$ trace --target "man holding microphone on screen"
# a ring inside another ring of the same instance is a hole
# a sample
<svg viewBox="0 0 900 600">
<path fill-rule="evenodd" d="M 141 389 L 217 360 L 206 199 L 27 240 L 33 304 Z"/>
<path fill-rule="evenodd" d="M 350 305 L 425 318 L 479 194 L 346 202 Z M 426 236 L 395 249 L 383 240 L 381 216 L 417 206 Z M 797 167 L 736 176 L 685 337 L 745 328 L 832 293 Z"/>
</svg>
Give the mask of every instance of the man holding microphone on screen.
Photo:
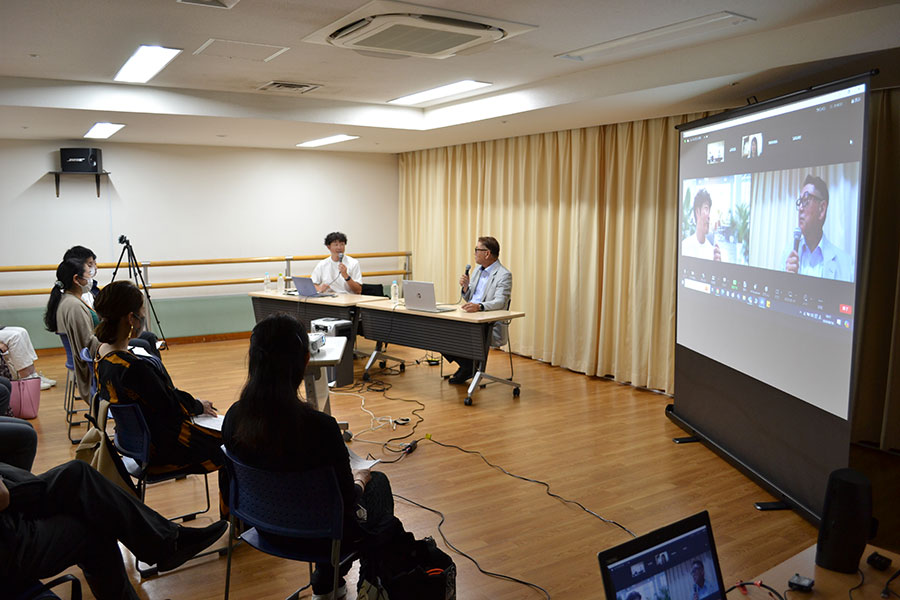
<svg viewBox="0 0 900 600">
<path fill-rule="evenodd" d="M 512 285 L 512 274 L 498 260 L 500 249 L 499 243 L 494 237 L 484 236 L 478 238 L 474 250 L 475 262 L 478 266 L 470 279 L 468 272 L 460 277 L 459 283 L 462 289 L 463 299 L 467 301 L 460 309 L 467 312 L 502 310 L 508 309 Z M 460 367 L 448 381 L 452 384 L 463 384 L 474 375 L 474 365 L 471 359 L 445 355 L 450 362 L 456 362 Z M 508 323 L 497 322 L 492 327 L 492 346 L 496 347 L 504 345 L 508 337 Z"/>
</svg>

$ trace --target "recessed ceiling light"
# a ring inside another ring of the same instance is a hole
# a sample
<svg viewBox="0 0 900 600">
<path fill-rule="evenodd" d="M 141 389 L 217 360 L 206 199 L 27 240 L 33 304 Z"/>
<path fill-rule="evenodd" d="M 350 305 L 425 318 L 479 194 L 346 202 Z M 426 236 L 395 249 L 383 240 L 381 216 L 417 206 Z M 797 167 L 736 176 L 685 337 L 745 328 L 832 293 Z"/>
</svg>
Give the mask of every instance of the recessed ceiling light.
<svg viewBox="0 0 900 600">
<path fill-rule="evenodd" d="M 93 126 L 83 137 L 86 138 L 107 139 L 126 125 L 122 124 L 112 123 L 106 122 L 96 122 Z"/>
<path fill-rule="evenodd" d="M 322 146 L 356 139 L 360 136 L 353 136 L 342 134 L 309 141 L 302 143 L 296 144 L 296 147 L 309 148 Z"/>
<path fill-rule="evenodd" d="M 156 46 L 141 45 L 121 68 L 114 78 L 115 81 L 138 83 L 145 83 L 151 79 L 183 50 Z"/>
<path fill-rule="evenodd" d="M 411 106 L 437 99 L 451 96 L 492 85 L 491 83 L 471 80 L 464 80 L 405 96 L 389 101 L 390 104 L 397 104 L 407 106 Z"/>
<path fill-rule="evenodd" d="M 557 55 L 556 58 L 564 58 L 581 61 L 597 54 L 644 46 L 652 42 L 675 41 L 693 38 L 701 34 L 730 26 L 735 26 L 757 20 L 727 11 L 721 11 L 710 14 L 642 32 L 637 33 Z"/>
</svg>

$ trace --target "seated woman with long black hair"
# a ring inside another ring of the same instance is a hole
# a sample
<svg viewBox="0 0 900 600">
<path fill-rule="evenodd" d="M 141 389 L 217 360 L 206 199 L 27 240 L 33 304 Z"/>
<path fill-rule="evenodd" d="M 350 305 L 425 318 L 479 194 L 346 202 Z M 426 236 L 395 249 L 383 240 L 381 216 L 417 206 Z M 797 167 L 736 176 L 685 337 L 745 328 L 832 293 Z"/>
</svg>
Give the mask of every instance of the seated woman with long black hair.
<svg viewBox="0 0 900 600">
<path fill-rule="evenodd" d="M 223 437 L 226 448 L 247 465 L 272 471 L 293 472 L 328 466 L 334 467 L 344 504 L 344 531 L 342 545 L 355 545 L 362 538 L 374 538 L 401 526 L 393 514 L 393 498 L 387 477 L 379 472 L 351 471 L 348 452 L 335 419 L 313 408 L 299 398 L 298 393 L 309 358 L 308 337 L 304 328 L 294 317 L 284 314 L 274 314 L 260 321 L 253 329 L 249 352 L 249 376 L 238 401 L 227 412 L 223 426 Z M 342 598 L 347 594 L 342 578 L 336 595 L 332 595 L 333 572 L 329 563 L 317 564 L 312 581 L 313 599 Z M 348 562 L 341 570 L 342 577 L 351 568 Z M 366 514 L 363 520 L 357 514 Z"/>
<path fill-rule="evenodd" d="M 56 280 L 52 289 L 44 317 L 44 322 L 47 330 L 54 333 L 67 335 L 73 356 L 77 386 L 81 399 L 90 400 L 90 366 L 74 357 L 80 353 L 82 348 L 88 348 L 91 356 L 95 356 L 100 343 L 93 334 L 93 328 L 99 324 L 99 318 L 95 311 L 83 301 L 82 294 L 90 290 L 93 284 L 87 263 L 83 259 L 71 258 L 59 263 L 56 273 Z"/>
<path fill-rule="evenodd" d="M 142 292 L 131 281 L 124 280 L 111 283 L 102 289 L 95 300 L 95 306 L 101 321 L 95 332 L 101 343 L 96 364 L 99 397 L 113 404 L 138 404 L 149 429 L 151 441 L 150 473 L 164 473 L 183 470 L 187 472 L 199 473 L 216 471 L 224 465 L 224 455 L 221 450 L 221 433 L 193 424 L 191 417 L 203 414 L 215 416 L 216 412 L 210 401 L 196 399 L 190 394 L 176 388 L 160 360 L 153 356 L 137 356 L 128 350 L 129 340 L 137 336 L 146 324 L 146 309 Z M 222 472 L 220 476 L 220 490 L 227 490 Z"/>
</svg>

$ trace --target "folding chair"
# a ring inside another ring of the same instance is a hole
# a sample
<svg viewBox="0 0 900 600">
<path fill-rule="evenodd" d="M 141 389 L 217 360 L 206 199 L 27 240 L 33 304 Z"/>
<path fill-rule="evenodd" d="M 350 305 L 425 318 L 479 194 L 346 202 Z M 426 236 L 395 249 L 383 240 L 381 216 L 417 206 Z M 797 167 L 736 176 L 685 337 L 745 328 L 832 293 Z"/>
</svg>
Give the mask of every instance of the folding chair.
<svg viewBox="0 0 900 600">
<path fill-rule="evenodd" d="M 75 397 L 77 390 L 77 382 L 75 372 L 73 352 L 67 335 L 59 333 L 59 336 L 66 353 L 66 379 L 64 395 L 64 409 L 66 414 L 67 430 L 68 437 L 73 445 L 80 442 L 82 438 L 73 439 L 71 432 L 73 428 L 87 423 L 87 420 L 78 420 L 78 414 L 87 412 L 87 409 L 75 409 Z"/>
<path fill-rule="evenodd" d="M 182 479 L 191 474 L 203 474 L 206 496 L 206 506 L 204 510 L 186 513 L 169 519 L 171 521 L 181 520 L 186 522 L 192 520 L 198 515 L 208 512 L 211 506 L 207 472 L 194 473 L 194 469 L 188 468 L 162 473 L 149 473 L 150 432 L 139 405 L 135 404 L 111 404 L 109 410 L 116 424 L 115 429 L 114 445 L 123 457 L 123 461 L 130 475 L 136 479 L 140 501 L 145 502 L 146 490 L 147 485 L 175 479 Z M 136 562 L 136 567 L 142 577 L 155 575 L 157 570 L 155 565 L 147 569 L 141 568 Z M 219 551 L 215 550 L 197 555 L 202 556 Z"/>
<path fill-rule="evenodd" d="M 249 528 L 237 537 L 260 551 L 286 559 L 308 562 L 311 578 L 314 562 L 330 562 L 334 571 L 332 590 L 337 591 L 341 564 L 356 557 L 355 551 L 340 548 L 343 531 L 343 502 L 333 467 L 323 467 L 300 472 L 274 472 L 247 466 L 223 448 L 230 477 L 230 528 L 226 574 L 225 599 L 229 599 L 232 554 L 236 519 L 240 519 Z M 291 542 L 300 540 L 314 540 L 311 549 Z M 289 596 L 288 600 L 299 598 L 299 593 L 309 587 L 311 583 L 302 587 Z"/>
</svg>

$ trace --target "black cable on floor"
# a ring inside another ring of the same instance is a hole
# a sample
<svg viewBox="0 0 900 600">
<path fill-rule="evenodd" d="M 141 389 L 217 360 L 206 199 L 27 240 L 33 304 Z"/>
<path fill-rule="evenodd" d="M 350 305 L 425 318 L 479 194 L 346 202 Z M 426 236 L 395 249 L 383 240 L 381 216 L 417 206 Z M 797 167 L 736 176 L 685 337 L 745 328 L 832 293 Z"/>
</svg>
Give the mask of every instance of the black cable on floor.
<svg viewBox="0 0 900 600">
<path fill-rule="evenodd" d="M 515 474 L 510 472 L 498 465 L 494 464 L 487 460 L 481 452 L 465 449 L 456 445 L 443 443 L 438 441 L 426 434 L 426 438 L 434 443 L 444 447 L 453 448 L 465 453 L 477 455 L 489 466 L 496 469 L 509 476 L 525 481 L 539 484 L 545 487 L 548 495 L 565 503 L 576 505 L 585 512 L 608 524 L 615 525 L 633 537 L 637 538 L 637 535 L 629 529 L 615 521 L 604 517 L 587 508 L 579 502 L 565 498 L 551 491 L 549 484 L 543 481 Z"/>
<path fill-rule="evenodd" d="M 492 577 L 526 586 L 544 594 L 547 600 L 552 599 L 547 590 L 536 584 L 507 575 L 490 571 L 483 569 L 475 558 L 464 552 L 452 544 L 447 538 L 442 529 L 445 517 L 441 512 L 395 493 L 393 496 L 423 509 L 431 512 L 440 516 L 440 521 L 438 525 L 438 531 L 445 544 L 455 552 L 460 555 L 471 561 L 482 574 Z"/>
</svg>

